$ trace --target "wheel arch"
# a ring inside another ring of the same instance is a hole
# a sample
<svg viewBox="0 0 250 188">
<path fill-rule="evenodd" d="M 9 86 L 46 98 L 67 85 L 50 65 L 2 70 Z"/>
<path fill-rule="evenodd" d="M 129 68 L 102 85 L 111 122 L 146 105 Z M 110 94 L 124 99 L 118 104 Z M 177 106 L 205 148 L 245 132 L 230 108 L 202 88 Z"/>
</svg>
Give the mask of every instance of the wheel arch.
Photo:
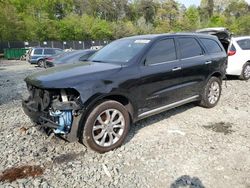
<svg viewBox="0 0 250 188">
<path fill-rule="evenodd" d="M 129 99 L 130 98 L 123 96 L 125 95 L 109 95 L 104 97 L 103 96 L 102 100 L 113 100 L 118 102 L 125 106 L 125 107 L 129 113 L 131 120 L 135 119 L 133 118 L 134 112 L 134 107 L 132 103 Z"/>
<path fill-rule="evenodd" d="M 72 131 L 76 133 L 76 137 L 75 135 L 74 138 L 81 139 L 83 128 L 80 124 L 85 124 L 86 120 L 86 119 L 93 108 L 97 105 L 101 103 L 106 100 L 113 100 L 118 102 L 122 104 L 127 110 L 129 114 L 130 120 L 131 122 L 135 122 L 136 118 L 135 117 L 135 106 L 134 106 L 129 98 L 123 95 L 119 94 L 110 94 L 108 95 L 104 95 L 92 97 L 89 100 L 84 103 L 85 107 L 84 111 L 80 116 L 80 118 L 75 125 L 74 131 Z"/>
<path fill-rule="evenodd" d="M 222 81 L 223 77 L 222 73 L 218 72 L 213 72 L 215 73 L 211 74 L 209 78 L 214 77 L 220 78 Z"/>
<path fill-rule="evenodd" d="M 134 122 L 135 118 L 135 112 L 136 108 L 133 102 L 126 96 L 121 94 L 111 93 L 107 95 L 94 96 L 92 97 L 87 101 L 85 103 L 85 108 L 87 112 L 88 113 L 95 105 L 100 103 L 105 100 L 113 100 L 118 102 L 122 104 L 127 110 L 129 114 L 131 121 Z"/>
</svg>

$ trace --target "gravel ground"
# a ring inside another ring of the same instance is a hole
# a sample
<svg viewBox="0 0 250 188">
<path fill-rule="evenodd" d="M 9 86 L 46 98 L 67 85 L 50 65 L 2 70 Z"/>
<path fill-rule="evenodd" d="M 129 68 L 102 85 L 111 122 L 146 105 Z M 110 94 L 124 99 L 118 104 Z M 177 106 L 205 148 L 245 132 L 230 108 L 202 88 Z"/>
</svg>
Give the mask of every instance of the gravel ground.
<svg viewBox="0 0 250 188">
<path fill-rule="evenodd" d="M 250 188 L 250 82 L 241 81 L 233 78 L 223 84 L 223 94 L 218 106 L 212 109 L 205 109 L 191 104 L 168 111 L 141 121 L 132 126 L 129 136 L 125 144 L 116 150 L 102 155 L 89 150 L 79 143 L 68 143 L 58 138 L 48 138 L 33 127 L 28 117 L 24 115 L 21 106 L 21 96 L 26 94 L 24 79 L 30 73 L 42 70 L 25 62 L 13 61 L 0 61 L 0 68 L 0 164 L 0 179 L 0 187 L 127 187 L 193 187 L 226 188 L 230 187 L 245 188 Z M 14 180 L 20 171 L 35 176 Z M 3 181 L 3 174 L 9 175 L 9 181 Z M 26 165 L 33 166 L 30 170 Z M 28 169 L 14 169 L 19 167 Z"/>
</svg>

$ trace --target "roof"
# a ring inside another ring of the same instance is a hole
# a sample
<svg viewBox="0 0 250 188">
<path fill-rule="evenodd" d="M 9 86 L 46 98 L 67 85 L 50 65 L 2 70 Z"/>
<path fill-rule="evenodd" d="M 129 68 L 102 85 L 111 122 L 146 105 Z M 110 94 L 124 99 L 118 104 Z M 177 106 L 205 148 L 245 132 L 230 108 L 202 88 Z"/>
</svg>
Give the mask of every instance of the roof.
<svg viewBox="0 0 250 188">
<path fill-rule="evenodd" d="M 45 47 L 37 46 L 35 47 L 30 47 L 33 49 L 57 49 L 61 50 L 63 49 L 57 48 Z"/>
<path fill-rule="evenodd" d="M 214 36 L 206 34 L 200 33 L 196 33 L 192 32 L 194 33 L 189 32 L 191 33 L 185 32 L 181 32 L 177 33 L 172 33 L 156 34 L 140 35 L 133 36 L 124 38 L 121 39 L 155 39 L 163 37 L 179 36 L 200 36 L 214 38 Z"/>
<path fill-rule="evenodd" d="M 245 39 L 250 39 L 250 36 L 240 36 L 238 37 L 233 37 L 233 39 L 237 41 Z"/>
<path fill-rule="evenodd" d="M 224 31 L 228 31 L 228 29 L 223 27 L 213 27 L 211 28 L 205 28 L 197 30 L 196 32 L 215 32 L 215 31 L 219 32 Z"/>
</svg>

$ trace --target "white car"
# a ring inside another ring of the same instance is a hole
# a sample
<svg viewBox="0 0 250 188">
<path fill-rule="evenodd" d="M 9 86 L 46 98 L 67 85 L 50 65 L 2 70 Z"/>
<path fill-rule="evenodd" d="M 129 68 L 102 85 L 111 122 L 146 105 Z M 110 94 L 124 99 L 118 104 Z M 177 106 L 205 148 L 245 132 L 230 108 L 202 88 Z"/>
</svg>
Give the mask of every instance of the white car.
<svg viewBox="0 0 250 188">
<path fill-rule="evenodd" d="M 235 37 L 231 38 L 231 41 L 229 46 L 228 55 L 228 62 L 227 75 L 235 75 L 240 77 L 240 79 L 247 80 L 250 78 L 250 36 L 245 36 L 247 37 Z"/>
</svg>

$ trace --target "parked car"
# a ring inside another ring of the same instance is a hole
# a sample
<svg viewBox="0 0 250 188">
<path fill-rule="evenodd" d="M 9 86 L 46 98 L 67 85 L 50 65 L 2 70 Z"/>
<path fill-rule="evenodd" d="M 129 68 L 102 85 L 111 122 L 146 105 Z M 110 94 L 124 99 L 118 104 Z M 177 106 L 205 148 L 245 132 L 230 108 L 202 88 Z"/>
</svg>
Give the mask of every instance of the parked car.
<svg viewBox="0 0 250 188">
<path fill-rule="evenodd" d="M 53 132 L 59 134 L 69 141 L 79 141 L 95 151 L 102 153 L 112 150 L 122 145 L 128 133 L 131 123 L 167 110 L 192 102 L 198 102 L 202 107 L 211 108 L 217 105 L 221 95 L 222 80 L 225 75 L 227 60 L 227 54 L 216 36 L 200 34 L 180 34 L 147 35 L 124 38 L 113 42 L 106 46 L 89 58 L 89 61 L 52 68 L 29 76 L 25 79 L 30 96 L 22 102 L 24 112 L 39 126 L 44 127 L 48 133 Z"/>
<path fill-rule="evenodd" d="M 65 64 L 67 64 L 76 63 L 80 61 L 84 61 L 86 60 L 98 50 L 75 50 L 77 51 L 68 52 L 48 57 L 45 60 L 44 67 L 46 68 L 50 67 L 59 66 Z"/>
<path fill-rule="evenodd" d="M 32 64 L 37 64 L 39 66 L 44 66 L 44 59 L 47 57 L 57 54 L 63 53 L 63 50 L 62 49 L 54 48 L 49 48 L 35 47 L 37 48 L 32 48 L 29 53 L 29 55 L 28 62 Z"/>
<path fill-rule="evenodd" d="M 228 62 L 227 75 L 234 75 L 239 76 L 240 79 L 247 80 L 250 78 L 250 36 L 245 36 L 247 37 L 233 37 L 229 46 L 228 56 Z"/>
</svg>

